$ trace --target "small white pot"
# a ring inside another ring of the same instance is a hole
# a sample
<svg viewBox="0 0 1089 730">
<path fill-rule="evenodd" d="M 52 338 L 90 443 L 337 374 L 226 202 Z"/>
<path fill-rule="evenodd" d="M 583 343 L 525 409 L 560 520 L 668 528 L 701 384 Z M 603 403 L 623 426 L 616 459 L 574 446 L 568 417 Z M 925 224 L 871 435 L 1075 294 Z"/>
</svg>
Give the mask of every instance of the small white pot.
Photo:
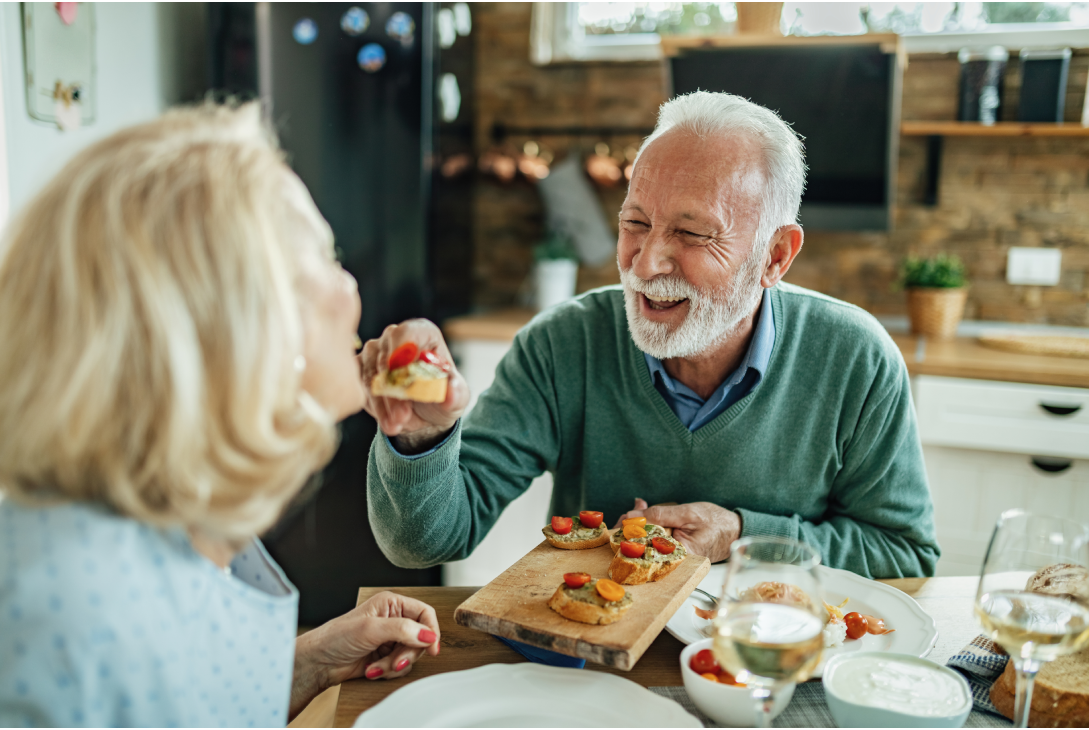
<svg viewBox="0 0 1089 730">
<path fill-rule="evenodd" d="M 536 263 L 534 273 L 535 281 L 536 303 L 538 309 L 543 310 L 573 297 L 575 293 L 578 268 L 578 262 L 571 260 L 543 260 Z"/>
</svg>

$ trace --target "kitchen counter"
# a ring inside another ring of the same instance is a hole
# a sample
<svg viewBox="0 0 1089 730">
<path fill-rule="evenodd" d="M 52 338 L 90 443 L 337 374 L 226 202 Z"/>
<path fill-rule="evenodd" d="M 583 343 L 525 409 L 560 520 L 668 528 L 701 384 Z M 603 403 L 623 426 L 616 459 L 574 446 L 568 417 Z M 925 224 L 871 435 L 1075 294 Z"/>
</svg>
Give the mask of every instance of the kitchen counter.
<svg viewBox="0 0 1089 730">
<path fill-rule="evenodd" d="M 1089 388 L 1089 360 L 1066 357 L 1021 354 L 984 347 L 973 337 L 958 337 L 950 341 L 938 341 L 907 334 L 892 334 L 893 339 L 900 348 L 911 375 L 930 375 L 1058 386 Z M 536 312 L 526 309 L 506 309 L 488 313 L 464 316 L 448 320 L 442 325 L 447 338 L 452 341 L 481 340 L 508 343 Z"/>
</svg>

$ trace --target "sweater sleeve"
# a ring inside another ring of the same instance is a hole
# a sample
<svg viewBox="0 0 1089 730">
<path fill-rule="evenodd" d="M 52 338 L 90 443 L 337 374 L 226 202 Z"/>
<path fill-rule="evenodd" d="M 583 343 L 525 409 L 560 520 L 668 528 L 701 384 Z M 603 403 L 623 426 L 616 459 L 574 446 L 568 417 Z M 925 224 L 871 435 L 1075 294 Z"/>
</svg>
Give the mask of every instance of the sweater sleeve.
<svg viewBox="0 0 1089 730">
<path fill-rule="evenodd" d="M 843 454 L 843 465 L 834 481 L 823 520 L 811 522 L 797 515 L 783 516 L 738 509 L 743 521 L 742 536 L 759 535 L 787 537 L 808 543 L 820 551 L 824 565 L 845 569 L 872 578 L 891 578 L 933 576 L 940 551 L 935 535 L 933 510 L 906 369 L 899 360 L 886 378 L 873 384 L 857 424 Z"/>
<path fill-rule="evenodd" d="M 410 460 L 398 454 L 380 434 L 373 440 L 369 456 L 367 490 L 371 528 L 383 553 L 398 567 L 423 568 L 468 557 L 493 526 L 507 504 L 519 497 L 542 472 L 555 468 L 560 444 L 558 409 L 547 332 L 524 331 L 517 336 L 512 347 L 499 364 L 493 385 L 481 395 L 474 408 L 442 446 L 424 457 Z"/>
</svg>

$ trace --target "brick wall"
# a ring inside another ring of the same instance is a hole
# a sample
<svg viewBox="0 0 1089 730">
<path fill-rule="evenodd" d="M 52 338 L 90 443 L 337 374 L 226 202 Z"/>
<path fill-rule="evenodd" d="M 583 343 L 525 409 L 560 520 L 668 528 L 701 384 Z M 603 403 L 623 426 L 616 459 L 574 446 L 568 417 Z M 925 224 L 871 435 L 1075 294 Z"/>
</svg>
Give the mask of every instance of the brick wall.
<svg viewBox="0 0 1089 730">
<path fill-rule="evenodd" d="M 901 137 L 894 230 L 883 233 L 836 233 L 808 231 L 805 246 L 786 279 L 852 302 L 880 315 L 904 313 L 903 293 L 894 289 L 898 263 L 907 253 L 955 252 L 965 260 L 972 281 L 967 317 L 1089 326 L 1089 138 L 946 138 L 936 207 L 922 204 L 926 151 L 926 138 Z M 494 122 L 515 126 L 653 126 L 657 108 L 666 97 L 663 63 L 571 64 L 537 69 L 528 61 L 530 3 L 474 4 L 476 39 L 476 141 L 480 151 L 492 145 Z M 541 238 L 543 215 L 535 186 L 521 178 L 505 186 L 487 177 L 478 184 L 474 200 L 474 223 L 476 304 L 487 308 L 514 304 L 532 263 L 532 246 Z M 959 68 L 954 54 L 913 55 L 904 76 L 903 119 L 954 119 Z M 1056 287 L 1011 286 L 1005 283 L 1005 253 L 1010 246 L 1049 246 L 1063 249 L 1063 275 Z M 1070 122 L 1080 117 L 1089 70 L 1089 52 L 1081 51 L 1072 60 L 1066 110 Z M 571 150 L 589 152 L 599 141 L 621 148 L 639 143 L 639 137 L 603 138 L 533 137 L 560 157 Z M 614 262 L 594 270 L 580 271 L 580 290 L 619 280 Z M 1020 75 L 1017 61 L 1010 59 L 1003 118 L 1015 117 Z M 625 194 L 621 187 L 597 191 L 612 223 Z M 529 138 L 512 135 L 501 142 L 516 149 Z"/>
</svg>

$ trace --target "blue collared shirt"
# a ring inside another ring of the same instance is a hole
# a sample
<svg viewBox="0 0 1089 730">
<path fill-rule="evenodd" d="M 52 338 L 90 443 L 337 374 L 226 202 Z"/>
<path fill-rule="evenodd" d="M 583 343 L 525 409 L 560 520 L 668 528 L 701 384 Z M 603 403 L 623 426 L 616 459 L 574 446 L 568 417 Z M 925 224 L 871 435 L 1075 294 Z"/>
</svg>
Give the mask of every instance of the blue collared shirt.
<svg viewBox="0 0 1089 730">
<path fill-rule="evenodd" d="M 670 377 L 660 360 L 644 353 L 652 380 L 656 388 L 679 419 L 690 431 L 694 431 L 710 422 L 750 392 L 759 383 L 767 369 L 775 339 L 775 327 L 770 298 L 770 290 L 764 289 L 754 328 L 753 336 L 746 354 L 736 370 L 731 373 L 709 398 L 704 400 L 682 383 Z"/>
</svg>

